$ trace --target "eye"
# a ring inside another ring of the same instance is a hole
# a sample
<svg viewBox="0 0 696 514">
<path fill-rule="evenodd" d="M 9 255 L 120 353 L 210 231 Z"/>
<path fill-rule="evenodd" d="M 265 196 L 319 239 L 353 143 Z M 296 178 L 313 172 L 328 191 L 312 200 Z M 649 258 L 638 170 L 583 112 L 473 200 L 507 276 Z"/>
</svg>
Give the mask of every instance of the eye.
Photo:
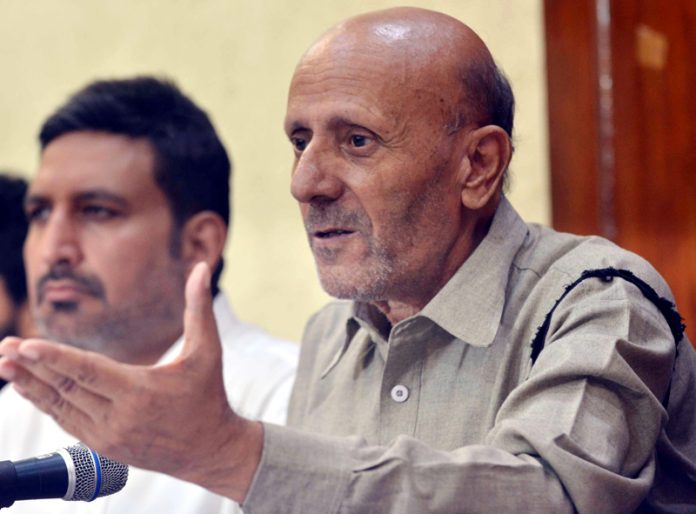
<svg viewBox="0 0 696 514">
<path fill-rule="evenodd" d="M 306 140 L 302 138 L 293 137 L 292 139 L 291 137 L 291 142 L 296 150 L 301 152 L 302 150 L 303 152 L 306 147 L 306 143 L 307 144 Z"/>
<path fill-rule="evenodd" d="M 359 158 L 372 156 L 375 152 L 379 150 L 381 140 L 378 135 L 366 128 L 358 126 L 354 126 L 348 128 L 342 136 L 344 149 L 351 155 Z"/>
<path fill-rule="evenodd" d="M 47 219 L 50 214 L 50 208 L 47 206 L 38 205 L 27 208 L 26 212 L 26 216 L 27 220 L 30 224 L 33 223 L 44 221 Z"/>
<path fill-rule="evenodd" d="M 373 140 L 368 136 L 360 134 L 355 134 L 350 136 L 350 139 L 349 139 L 351 146 L 358 148 L 365 147 Z"/>
<path fill-rule="evenodd" d="M 306 148 L 309 142 L 309 138 L 305 135 L 300 133 L 294 133 L 289 139 L 294 148 L 295 152 L 299 153 L 303 152 Z"/>
<path fill-rule="evenodd" d="M 116 217 L 119 213 L 115 210 L 109 207 L 104 206 L 95 204 L 88 204 L 81 207 L 79 212 L 82 217 L 92 220 L 104 221 Z"/>
</svg>

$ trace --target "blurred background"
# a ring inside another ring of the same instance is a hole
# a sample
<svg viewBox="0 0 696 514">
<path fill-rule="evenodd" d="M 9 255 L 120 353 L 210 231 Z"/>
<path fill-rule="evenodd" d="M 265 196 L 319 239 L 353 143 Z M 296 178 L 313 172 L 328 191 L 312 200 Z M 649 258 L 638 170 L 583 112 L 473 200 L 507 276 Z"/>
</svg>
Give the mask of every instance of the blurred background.
<svg viewBox="0 0 696 514">
<path fill-rule="evenodd" d="M 277 335 L 298 341 L 307 317 L 329 299 L 319 286 L 296 204 L 288 192 L 292 151 L 282 129 L 287 89 L 295 64 L 306 48 L 327 28 L 343 18 L 365 11 L 403 4 L 395 1 L 283 0 L 272 1 L 246 0 L 0 0 L 0 61 L 3 72 L 0 81 L 0 166 L 32 176 L 38 164 L 38 148 L 36 137 L 40 124 L 69 94 L 95 78 L 121 77 L 142 73 L 167 75 L 209 113 L 233 159 L 233 223 L 227 249 L 223 283 L 240 318 L 258 323 Z M 549 221 L 549 207 L 541 3 L 537 0 L 452 0 L 411 3 L 445 12 L 465 21 L 478 31 L 510 77 L 518 97 L 517 152 L 514 164 L 513 200 L 529 219 Z"/>
<path fill-rule="evenodd" d="M 44 118 L 73 92 L 95 78 L 114 78 L 146 73 L 168 76 L 209 113 L 233 159 L 233 223 L 226 253 L 226 270 L 222 281 L 240 318 L 259 324 L 279 336 L 299 341 L 306 318 L 329 299 L 319 287 L 297 207 L 288 191 L 292 153 L 282 129 L 287 89 L 295 64 L 307 46 L 331 25 L 346 17 L 366 11 L 404 4 L 398 1 L 264 0 L 0 0 L 0 167 L 31 177 L 38 163 L 37 131 Z M 650 71 L 660 74 L 669 69 L 675 44 L 660 26 L 662 15 L 649 22 L 642 19 L 648 0 L 625 1 L 620 26 L 612 16 L 613 1 L 601 0 L 433 0 L 408 3 L 445 12 L 467 23 L 482 37 L 511 81 L 517 100 L 515 144 L 510 199 L 525 219 L 576 231 L 601 233 L 620 241 L 625 232 L 624 219 L 644 232 L 646 226 L 616 212 L 612 203 L 622 183 L 616 177 L 617 162 L 624 162 L 621 148 L 614 152 L 614 82 L 613 38 L 627 34 L 622 45 L 639 72 L 643 63 L 633 47 L 642 43 Z M 696 239 L 696 219 L 693 210 L 676 213 L 688 221 L 669 241 L 688 241 L 678 266 L 692 270 L 686 284 L 695 284 Z M 673 11 L 682 46 L 695 42 L 686 29 L 694 20 L 694 1 L 676 0 L 663 9 Z M 696 204 L 691 170 L 673 199 Z M 696 306 L 696 294 L 692 285 L 678 294 L 686 306 Z M 640 118 L 654 109 L 626 113 L 628 125 L 640 126 Z M 682 158 L 693 165 L 693 144 L 685 140 Z M 640 177 L 640 161 L 633 160 L 626 176 Z M 655 241 L 636 245 L 643 251 L 659 245 Z M 633 140 L 631 152 L 640 151 L 642 140 Z M 646 197 L 634 196 L 627 203 L 644 201 Z M 635 92 L 635 81 L 624 84 Z M 658 93 L 651 101 L 661 103 Z"/>
</svg>

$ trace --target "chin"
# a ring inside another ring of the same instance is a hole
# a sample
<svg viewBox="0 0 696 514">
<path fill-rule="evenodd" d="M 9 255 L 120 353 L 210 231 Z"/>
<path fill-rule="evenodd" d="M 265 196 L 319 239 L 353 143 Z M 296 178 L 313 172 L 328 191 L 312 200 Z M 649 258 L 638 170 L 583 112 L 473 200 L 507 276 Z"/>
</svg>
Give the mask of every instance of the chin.
<svg viewBox="0 0 696 514">
<path fill-rule="evenodd" d="M 385 286 L 383 282 L 372 280 L 359 280 L 363 277 L 355 276 L 347 277 L 329 273 L 330 274 L 320 274 L 320 282 L 325 292 L 334 298 L 368 302 L 381 300 L 384 296 Z"/>
<path fill-rule="evenodd" d="M 86 342 L 94 340 L 89 334 L 84 334 L 84 326 L 76 317 L 63 313 L 56 314 L 37 320 L 38 329 L 42 336 L 55 341 L 86 349 L 91 349 L 90 345 Z"/>
</svg>

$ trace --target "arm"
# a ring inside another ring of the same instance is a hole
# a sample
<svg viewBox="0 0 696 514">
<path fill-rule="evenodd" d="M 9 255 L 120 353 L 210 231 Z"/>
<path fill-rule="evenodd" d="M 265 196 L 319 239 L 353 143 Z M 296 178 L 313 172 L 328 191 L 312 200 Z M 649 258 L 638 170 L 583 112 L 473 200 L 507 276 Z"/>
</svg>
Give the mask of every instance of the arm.
<svg viewBox="0 0 696 514">
<path fill-rule="evenodd" d="M 369 445 L 362 439 L 339 439 L 266 427 L 263 461 L 243 508 L 250 513 L 272 512 L 271 501 L 280 497 L 292 498 L 293 512 L 360 512 L 362 507 L 375 512 L 566 512 L 633 512 L 652 484 L 655 443 L 665 418 L 661 402 L 670 375 L 675 345 L 664 319 L 630 284 L 603 285 L 598 281 L 577 291 L 559 308 L 550 331 L 547 346 L 526 380 L 518 385 L 502 404 L 493 427 L 482 444 L 462 447 L 449 452 L 435 450 L 410 437 L 402 436 L 384 446 Z M 275 491 L 272 499 L 265 491 Z M 448 423 L 448 418 L 433 422 Z"/>
<path fill-rule="evenodd" d="M 515 389 L 503 405 L 485 445 L 468 446 L 449 452 L 435 450 L 410 437 L 400 437 L 387 447 L 369 446 L 358 438 L 325 437 L 267 425 L 264 433 L 259 425 L 241 419 L 229 409 L 222 390 L 214 326 L 199 283 L 206 282 L 194 272 L 187 288 L 186 347 L 180 360 L 162 368 L 122 366 L 102 357 L 49 343 L 11 340 L 4 342 L 0 350 L 17 362 L 0 364 L 0 375 L 16 380 L 24 394 L 88 444 L 112 458 L 178 476 L 242 502 L 248 513 L 283 512 L 552 512 L 620 512 L 634 509 L 650 487 L 654 463 L 654 446 L 665 414 L 658 399 L 664 394 L 673 360 L 673 345 L 665 322 L 641 301 L 607 301 L 584 310 L 580 304 L 562 313 L 528 380 Z"/>
<path fill-rule="evenodd" d="M 262 425 L 237 416 L 229 407 L 223 386 L 220 355 L 221 351 L 209 293 L 210 272 L 206 265 L 200 264 L 191 273 L 186 287 L 185 342 L 180 358 L 170 364 L 152 367 L 127 365 L 118 363 L 99 354 L 87 352 L 49 341 L 6 338 L 0 346 L 0 376 L 13 381 L 15 389 L 54 419 L 66 430 L 94 449 L 118 461 L 168 474 L 195 483 L 240 502 L 244 499 L 260 457 L 263 434 Z"/>
</svg>

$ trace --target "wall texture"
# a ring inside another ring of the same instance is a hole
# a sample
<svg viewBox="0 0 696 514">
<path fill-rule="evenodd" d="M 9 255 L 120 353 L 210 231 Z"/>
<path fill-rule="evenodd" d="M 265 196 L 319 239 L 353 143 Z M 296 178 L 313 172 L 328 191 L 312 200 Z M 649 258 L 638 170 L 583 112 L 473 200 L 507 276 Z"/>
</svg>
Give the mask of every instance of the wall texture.
<svg viewBox="0 0 696 514">
<path fill-rule="evenodd" d="M 233 158 L 235 169 L 233 190 L 234 220 L 226 255 L 227 267 L 222 281 L 241 318 L 260 324 L 279 336 L 299 340 L 306 317 L 328 300 L 316 278 L 297 208 L 288 191 L 291 151 L 282 130 L 287 87 L 296 61 L 309 44 L 330 25 L 353 14 L 403 3 L 387 0 L 344 2 L 337 0 L 97 0 L 0 0 L 0 167 L 32 176 L 37 164 L 36 133 L 45 116 L 75 90 L 94 78 L 122 77 L 139 73 L 163 74 L 173 79 L 209 112 Z M 517 97 L 516 152 L 512 167 L 511 199 L 527 220 L 548 222 L 549 204 L 541 0 L 434 0 L 409 2 L 414 5 L 443 11 L 464 21 L 480 34 L 510 79 Z"/>
</svg>

